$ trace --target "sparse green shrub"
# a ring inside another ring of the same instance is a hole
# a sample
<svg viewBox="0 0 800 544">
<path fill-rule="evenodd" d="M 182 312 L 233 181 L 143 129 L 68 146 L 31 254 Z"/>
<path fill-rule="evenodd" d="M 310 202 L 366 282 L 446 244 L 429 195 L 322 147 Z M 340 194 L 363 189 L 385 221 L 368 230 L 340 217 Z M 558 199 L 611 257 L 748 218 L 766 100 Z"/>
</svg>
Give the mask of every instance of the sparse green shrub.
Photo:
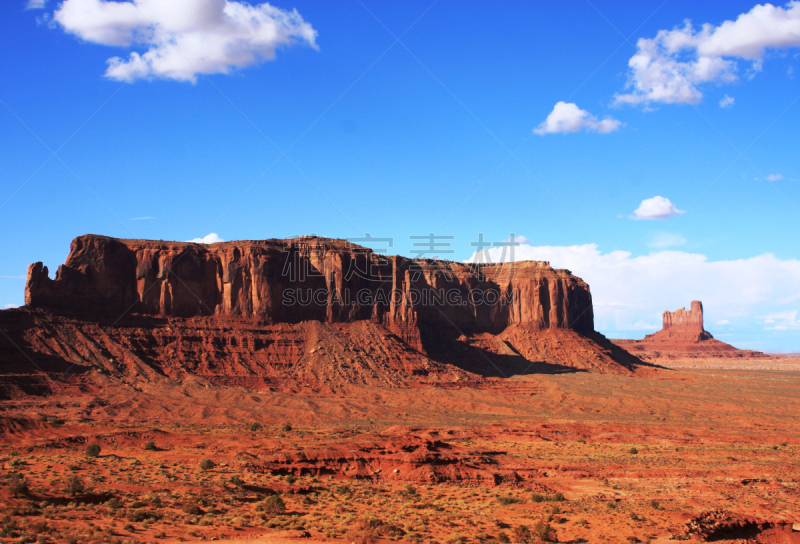
<svg viewBox="0 0 800 544">
<path fill-rule="evenodd" d="M 151 521 L 155 520 L 159 518 L 158 514 L 142 509 L 136 510 L 130 512 L 127 517 L 128 521 L 133 522 L 139 523 L 147 521 Z"/>
<path fill-rule="evenodd" d="M 355 544 L 372 544 L 376 543 L 381 534 L 381 529 L 384 524 L 381 520 L 374 518 L 369 519 L 363 519 L 352 525 L 348 533 L 348 539 Z"/>
<path fill-rule="evenodd" d="M 85 453 L 87 457 L 94 458 L 98 457 L 101 451 L 101 448 L 99 444 L 91 444 L 86 447 Z"/>
<path fill-rule="evenodd" d="M 197 505 L 192 504 L 188 504 L 183 506 L 182 511 L 189 515 L 198 516 L 204 513 Z"/>
<path fill-rule="evenodd" d="M 399 493 L 400 496 L 406 498 L 410 498 L 418 496 L 416 487 L 408 483 Z"/>
<path fill-rule="evenodd" d="M 287 475 L 285 479 L 287 483 L 291 484 L 295 483 L 297 479 L 294 475 L 290 474 L 288 475 Z"/>
<path fill-rule="evenodd" d="M 15 472 L 10 475 L 8 487 L 9 487 L 9 490 L 14 497 L 23 496 L 27 495 L 29 491 L 29 487 L 27 482 L 25 478 L 18 473 Z"/>
<path fill-rule="evenodd" d="M 498 542 L 500 542 L 506 544 L 510 543 L 511 541 L 508 535 L 504 532 L 500 532 L 497 537 Z"/>
<path fill-rule="evenodd" d="M 556 532 L 546 520 L 542 519 L 535 523 L 532 529 L 532 533 L 533 537 L 543 542 L 557 542 Z"/>
<path fill-rule="evenodd" d="M 522 543 L 527 543 L 531 541 L 531 533 L 530 528 L 526 525 L 521 525 L 514 527 L 513 532 L 515 542 Z"/>
<path fill-rule="evenodd" d="M 107 501 L 106 504 L 111 509 L 115 510 L 121 507 L 121 502 L 119 498 L 117 497 L 113 497 Z"/>
<path fill-rule="evenodd" d="M 656 500 L 651 500 L 650 503 L 650 505 L 652 508 L 657 510 L 660 509 L 660 503 Z"/>
<path fill-rule="evenodd" d="M 252 422 L 249 427 L 250 431 L 254 432 L 258 431 L 262 429 L 262 425 L 261 424 L 257 422 Z"/>
<path fill-rule="evenodd" d="M 67 495 L 74 496 L 84 493 L 86 491 L 86 487 L 85 483 L 83 479 L 77 475 L 71 475 L 66 479 L 65 484 L 65 491 Z"/>
<path fill-rule="evenodd" d="M 515 504 L 521 502 L 519 499 L 509 494 L 507 495 L 501 495 L 497 496 L 497 501 L 502 505 L 508 505 Z"/>
<path fill-rule="evenodd" d="M 352 490 L 349 486 L 345 485 L 340 485 L 335 488 L 335 490 L 336 494 L 343 495 L 348 495 L 352 494 Z"/>
<path fill-rule="evenodd" d="M 281 426 L 281 430 L 284 432 L 290 432 L 294 429 L 293 428 L 290 424 L 286 423 Z"/>
<path fill-rule="evenodd" d="M 156 447 L 154 441 L 148 441 L 144 446 L 144 450 L 151 451 L 156 451 L 157 448 Z"/>
<path fill-rule="evenodd" d="M 211 469 L 215 467 L 215 463 L 212 460 L 208 459 L 203 459 L 205 460 L 201 461 L 200 466 L 201 470 L 206 471 Z"/>
<path fill-rule="evenodd" d="M 286 506 L 284 501 L 279 495 L 271 495 L 266 498 L 257 506 L 257 510 L 262 511 L 267 514 L 283 514 L 286 510 Z"/>
<path fill-rule="evenodd" d="M 556 492 L 555 494 L 549 495 L 538 493 L 532 493 L 531 498 L 532 502 L 536 503 L 547 502 L 561 502 L 566 501 L 566 497 L 560 492 Z"/>
<path fill-rule="evenodd" d="M 633 454 L 634 455 L 639 453 L 637 448 L 635 447 L 631 447 L 629 451 L 629 454 Z"/>
<path fill-rule="evenodd" d="M 240 478 L 237 476 L 233 476 L 230 481 L 234 486 L 239 487 L 243 486 L 245 482 Z"/>
</svg>

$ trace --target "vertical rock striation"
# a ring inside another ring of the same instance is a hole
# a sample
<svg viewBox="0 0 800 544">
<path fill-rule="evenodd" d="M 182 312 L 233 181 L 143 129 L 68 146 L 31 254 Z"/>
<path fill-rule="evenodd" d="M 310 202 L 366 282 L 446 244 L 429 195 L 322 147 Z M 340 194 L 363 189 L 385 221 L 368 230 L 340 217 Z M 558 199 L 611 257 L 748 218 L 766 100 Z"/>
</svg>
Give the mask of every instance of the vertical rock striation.
<svg viewBox="0 0 800 544">
<path fill-rule="evenodd" d="M 686 331 L 700 332 L 704 331 L 702 302 L 698 301 L 692 301 L 689 312 L 684 307 L 673 312 L 667 311 L 663 312 L 663 323 L 662 330 L 674 329 Z"/>
<path fill-rule="evenodd" d="M 558 328 L 584 332 L 593 332 L 592 303 L 588 285 L 565 270 L 555 270 L 545 262 L 524 262 L 501 265 L 467 265 L 453 262 L 409 259 L 398 256 L 385 257 L 345 241 L 319 238 L 230 242 L 207 245 L 189 243 L 115 239 L 87 234 L 74 240 L 66 263 L 60 266 L 54 279 L 49 278 L 48 268 L 37 262 L 29 267 L 25 294 L 26 306 L 90 316 L 131 312 L 166 317 L 235 316 L 254 318 L 267 323 L 297 323 L 311 319 L 329 323 L 371 320 L 388 326 L 410 341 L 421 323 L 445 323 L 468 332 L 499 332 L 511 325 L 522 325 L 538 329 Z"/>
</svg>

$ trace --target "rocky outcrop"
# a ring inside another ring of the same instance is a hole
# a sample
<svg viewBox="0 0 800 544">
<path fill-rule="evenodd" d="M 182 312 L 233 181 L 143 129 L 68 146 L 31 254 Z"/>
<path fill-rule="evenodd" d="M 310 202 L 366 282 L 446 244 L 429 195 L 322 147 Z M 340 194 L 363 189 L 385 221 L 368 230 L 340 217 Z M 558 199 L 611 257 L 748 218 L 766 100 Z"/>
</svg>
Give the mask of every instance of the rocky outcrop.
<svg viewBox="0 0 800 544">
<path fill-rule="evenodd" d="M 702 301 L 692 301 L 689 311 L 682 307 L 674 312 L 664 311 L 662 330 L 646 336 L 641 340 L 614 340 L 614 343 L 635 355 L 646 360 L 655 362 L 660 358 L 697 358 L 704 357 L 727 358 L 761 358 L 769 356 L 759 352 L 738 349 L 728 344 L 715 339 L 704 328 Z"/>
</svg>

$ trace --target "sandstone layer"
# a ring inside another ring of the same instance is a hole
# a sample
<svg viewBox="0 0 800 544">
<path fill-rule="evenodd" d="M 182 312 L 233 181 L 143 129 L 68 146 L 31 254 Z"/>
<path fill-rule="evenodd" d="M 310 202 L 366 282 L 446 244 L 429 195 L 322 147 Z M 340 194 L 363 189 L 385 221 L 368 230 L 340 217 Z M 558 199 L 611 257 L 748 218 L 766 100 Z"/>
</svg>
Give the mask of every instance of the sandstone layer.
<svg viewBox="0 0 800 544">
<path fill-rule="evenodd" d="M 664 359 L 731 358 L 739 359 L 768 358 L 769 356 L 761 352 L 738 349 L 731 345 L 717 340 L 704 329 L 703 306 L 701 301 L 691 301 L 690 311 L 682 308 L 672 312 L 666 310 L 663 314 L 662 330 L 646 336 L 641 340 L 613 340 L 614 343 L 640 358 L 653 362 Z"/>
<path fill-rule="evenodd" d="M 204 244 L 120 239 L 90 235 L 74 239 L 68 258 L 52 279 L 42 262 L 29 266 L 24 308 L 0 313 L 0 361 L 5 374 L 24 374 L 34 367 L 49 373 L 79 374 L 90 369 L 120 377 L 172 378 L 199 375 L 224 383 L 261 387 L 355 383 L 392 386 L 418 381 L 470 383 L 487 377 L 508 377 L 518 374 L 583 370 L 597 372 L 632 373 L 641 362 L 594 331 L 590 286 L 566 270 L 553 269 L 548 263 L 532 261 L 501 265 L 461 263 L 380 255 L 342 240 L 312 237 Z"/>
</svg>

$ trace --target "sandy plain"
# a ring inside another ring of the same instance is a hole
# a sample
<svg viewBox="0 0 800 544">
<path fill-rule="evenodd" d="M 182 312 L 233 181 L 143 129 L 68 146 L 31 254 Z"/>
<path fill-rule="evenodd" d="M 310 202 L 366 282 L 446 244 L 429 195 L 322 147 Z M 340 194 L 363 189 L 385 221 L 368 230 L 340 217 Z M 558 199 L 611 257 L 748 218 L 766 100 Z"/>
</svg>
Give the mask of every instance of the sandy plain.
<svg viewBox="0 0 800 544">
<path fill-rule="evenodd" d="M 7 542 L 270 542 L 418 542 L 448 544 L 475 542 L 800 542 L 800 358 L 786 356 L 767 362 L 673 361 L 671 367 L 643 377 L 574 373 L 519 376 L 478 387 L 343 388 L 335 390 L 260 391 L 213 385 L 195 377 L 184 382 L 112 383 L 98 373 L 91 395 L 72 390 L 53 397 L 4 400 L 0 413 L 0 540 Z M 87 445 L 101 446 L 97 457 L 87 454 Z"/>
</svg>

